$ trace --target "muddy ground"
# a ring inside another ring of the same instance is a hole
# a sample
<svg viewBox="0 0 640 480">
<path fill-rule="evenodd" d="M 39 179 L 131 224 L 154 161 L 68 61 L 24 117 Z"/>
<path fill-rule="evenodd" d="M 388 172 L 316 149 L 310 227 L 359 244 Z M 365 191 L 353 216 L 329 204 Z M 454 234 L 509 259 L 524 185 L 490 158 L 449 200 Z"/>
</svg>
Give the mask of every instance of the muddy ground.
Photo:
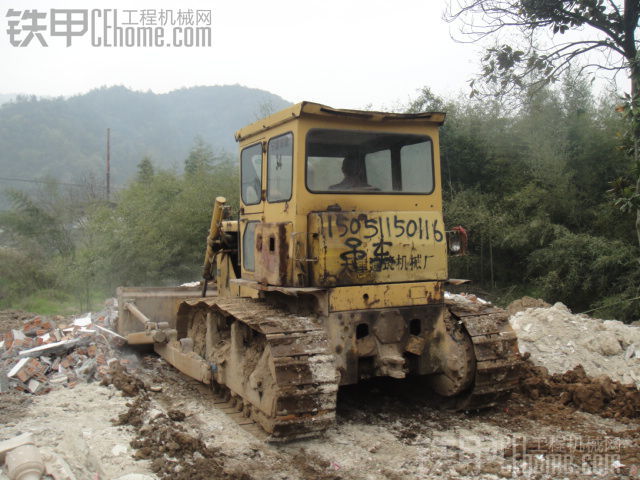
<svg viewBox="0 0 640 480">
<path fill-rule="evenodd" d="M 266 443 L 236 424 L 234 420 L 213 405 L 213 394 L 207 387 L 185 377 L 150 352 L 120 351 L 127 367 L 110 386 L 96 382 L 58 389 L 42 396 L 11 394 L 0 397 L 1 439 L 31 430 L 39 446 L 64 458 L 78 480 L 127 478 L 150 479 L 373 479 L 484 478 L 640 478 L 640 425 L 634 400 L 624 388 L 581 379 L 579 370 L 568 377 L 552 377 L 530 368 L 522 390 L 498 408 L 478 413 L 458 413 L 439 409 L 439 400 L 405 381 L 376 381 L 340 390 L 336 425 L 322 438 L 281 445 Z M 576 410 L 582 397 L 574 391 L 586 388 L 590 396 L 600 394 L 607 406 L 594 414 Z M 617 406 L 606 395 L 607 387 L 615 398 L 628 398 Z M 134 473 L 144 476 L 126 477 Z"/>
</svg>

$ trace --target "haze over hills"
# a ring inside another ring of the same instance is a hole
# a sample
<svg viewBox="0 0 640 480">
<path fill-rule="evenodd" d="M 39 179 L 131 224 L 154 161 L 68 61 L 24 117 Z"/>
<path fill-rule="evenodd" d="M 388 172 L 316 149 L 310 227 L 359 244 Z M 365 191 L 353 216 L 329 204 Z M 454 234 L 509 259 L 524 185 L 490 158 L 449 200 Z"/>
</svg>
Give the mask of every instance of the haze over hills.
<svg viewBox="0 0 640 480">
<path fill-rule="evenodd" d="M 0 94 L 0 105 L 1 105 L 10 101 L 14 99 L 19 95 L 17 94 Z"/>
<path fill-rule="evenodd" d="M 236 85 L 197 87 L 178 90 L 163 94 L 132 91 L 124 87 L 99 88 L 84 94 L 67 98 L 45 99 L 21 96 L 0 106 L 0 176 L 34 179 L 49 177 L 70 183 L 91 176 L 101 179 L 104 175 L 106 130 L 111 127 L 111 166 L 113 184 L 122 185 L 136 170 L 136 166 L 144 156 L 149 156 L 157 167 L 182 167 L 182 163 L 198 136 L 211 146 L 216 154 L 237 153 L 233 134 L 239 128 L 260 118 L 266 110 L 276 111 L 291 104 L 280 97 L 265 91 Z M 0 191 L 7 186 L 21 187 L 25 184 L 13 184 L 2 181 Z"/>
</svg>

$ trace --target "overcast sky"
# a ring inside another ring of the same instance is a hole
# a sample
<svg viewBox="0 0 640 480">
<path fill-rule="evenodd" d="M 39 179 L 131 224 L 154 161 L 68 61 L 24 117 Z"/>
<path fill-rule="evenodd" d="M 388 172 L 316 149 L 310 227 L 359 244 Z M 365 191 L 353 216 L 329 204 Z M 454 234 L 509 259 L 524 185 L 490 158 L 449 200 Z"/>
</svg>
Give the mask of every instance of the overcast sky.
<svg viewBox="0 0 640 480">
<path fill-rule="evenodd" d="M 186 0 L 91 1 L 91 9 L 118 9 L 122 23 L 125 10 L 212 10 L 212 46 L 203 48 L 103 48 L 89 46 L 90 35 L 72 39 L 71 47 L 66 47 L 65 38 L 49 36 L 48 30 L 43 36 L 49 47 L 43 48 L 36 37 L 25 47 L 12 47 L 9 42 L 7 13 L 10 8 L 17 10 L 36 9 L 45 13 L 52 9 L 87 9 L 88 1 L 49 0 L 43 1 L 5 0 L 0 11 L 0 54 L 3 64 L 0 79 L 0 93 L 30 93 L 49 96 L 78 94 L 103 85 L 124 85 L 133 89 L 161 92 L 197 85 L 239 84 L 267 90 L 293 102 L 311 100 L 337 107 L 392 107 L 414 98 L 420 88 L 427 85 L 436 93 L 448 96 L 468 93 L 467 82 L 478 68 L 479 46 L 455 43 L 450 36 L 450 25 L 441 19 L 446 0 L 329 0 L 317 1 L 283 0 L 258 1 L 254 0 Z"/>
</svg>

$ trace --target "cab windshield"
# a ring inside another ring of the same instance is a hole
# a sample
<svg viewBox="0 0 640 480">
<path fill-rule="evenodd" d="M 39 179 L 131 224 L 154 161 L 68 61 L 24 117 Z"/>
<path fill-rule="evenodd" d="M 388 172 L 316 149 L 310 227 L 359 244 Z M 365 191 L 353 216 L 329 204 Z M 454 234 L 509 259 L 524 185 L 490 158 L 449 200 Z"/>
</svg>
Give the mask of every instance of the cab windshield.
<svg viewBox="0 0 640 480">
<path fill-rule="evenodd" d="M 315 193 L 403 193 L 426 194 L 431 193 L 434 187 L 433 174 L 432 141 L 426 136 L 407 134 L 383 133 L 324 129 L 313 129 L 308 132 L 306 142 L 306 183 L 309 190 Z"/>
</svg>

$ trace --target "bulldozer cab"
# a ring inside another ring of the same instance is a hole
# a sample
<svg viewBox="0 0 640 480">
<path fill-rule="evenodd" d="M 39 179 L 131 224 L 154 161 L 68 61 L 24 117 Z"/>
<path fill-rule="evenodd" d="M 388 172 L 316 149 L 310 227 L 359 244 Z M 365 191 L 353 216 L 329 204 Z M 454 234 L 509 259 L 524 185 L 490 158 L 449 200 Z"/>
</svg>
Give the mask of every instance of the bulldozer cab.
<svg viewBox="0 0 640 480">
<path fill-rule="evenodd" d="M 241 185 L 241 204 L 239 221 L 241 272 L 242 281 L 275 286 L 328 288 L 332 287 L 443 280 L 447 278 L 446 239 L 442 218 L 438 130 L 444 119 L 444 113 L 396 114 L 334 109 L 314 103 L 303 102 L 239 130 L 235 135 L 240 147 Z"/>
</svg>

